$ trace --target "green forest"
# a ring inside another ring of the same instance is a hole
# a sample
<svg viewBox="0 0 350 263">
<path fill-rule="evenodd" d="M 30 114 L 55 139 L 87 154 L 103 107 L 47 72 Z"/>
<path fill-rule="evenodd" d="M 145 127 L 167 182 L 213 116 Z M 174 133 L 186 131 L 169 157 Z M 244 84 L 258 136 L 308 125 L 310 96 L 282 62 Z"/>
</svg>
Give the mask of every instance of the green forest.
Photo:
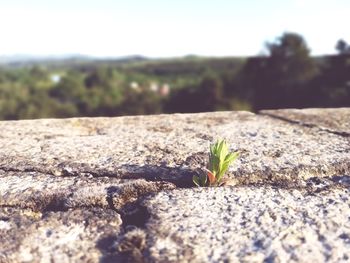
<svg viewBox="0 0 350 263">
<path fill-rule="evenodd" d="M 312 57 L 306 42 L 303 37 L 295 33 L 284 33 L 271 43 L 266 43 L 265 54 L 253 57 L 208 58 L 193 56 L 170 59 L 147 59 L 138 57 L 122 60 L 67 60 L 58 62 L 52 61 L 22 64 L 0 64 L 0 119 L 5 120 L 44 118 L 58 118 L 88 116 L 111 116 L 187 112 L 199 112 L 223 110 L 240 110 L 257 111 L 261 109 L 318 107 L 350 107 L 350 46 L 343 40 L 335 41 L 336 55 Z"/>
</svg>

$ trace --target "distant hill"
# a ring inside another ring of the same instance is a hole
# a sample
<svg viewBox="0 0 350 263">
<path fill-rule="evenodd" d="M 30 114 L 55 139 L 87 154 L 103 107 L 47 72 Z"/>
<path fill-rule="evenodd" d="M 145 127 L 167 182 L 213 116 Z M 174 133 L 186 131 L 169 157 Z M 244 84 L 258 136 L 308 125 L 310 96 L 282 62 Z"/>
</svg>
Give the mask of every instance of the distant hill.
<svg viewBox="0 0 350 263">
<path fill-rule="evenodd" d="M 96 57 L 85 55 L 78 54 L 56 55 L 40 56 L 25 54 L 16 54 L 14 55 L 4 55 L 0 56 L 0 65 L 4 66 L 13 67 L 24 67 L 37 65 L 54 66 L 66 66 L 90 63 L 90 62 L 94 63 L 115 62 L 123 64 L 127 63 L 136 62 L 146 61 L 150 59 L 140 55 L 135 55 L 119 57 Z"/>
</svg>

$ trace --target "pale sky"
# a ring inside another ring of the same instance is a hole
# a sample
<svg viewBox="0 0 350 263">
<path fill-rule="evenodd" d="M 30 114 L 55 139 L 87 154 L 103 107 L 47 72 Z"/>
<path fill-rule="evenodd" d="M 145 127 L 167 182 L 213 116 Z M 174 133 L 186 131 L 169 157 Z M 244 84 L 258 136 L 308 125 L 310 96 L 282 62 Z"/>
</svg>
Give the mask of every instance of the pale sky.
<svg viewBox="0 0 350 263">
<path fill-rule="evenodd" d="M 209 56 L 238 56 L 255 55 L 262 51 L 266 41 L 271 41 L 285 32 L 295 32 L 304 36 L 314 55 L 334 53 L 336 41 L 342 38 L 350 43 L 350 0 L 128 0 L 122 1 L 116 0 L 0 0 L 0 55 L 24 54 L 41 55 L 81 54 L 96 56 L 121 56 L 137 54 L 152 57 L 167 57 L 193 54 Z"/>
</svg>

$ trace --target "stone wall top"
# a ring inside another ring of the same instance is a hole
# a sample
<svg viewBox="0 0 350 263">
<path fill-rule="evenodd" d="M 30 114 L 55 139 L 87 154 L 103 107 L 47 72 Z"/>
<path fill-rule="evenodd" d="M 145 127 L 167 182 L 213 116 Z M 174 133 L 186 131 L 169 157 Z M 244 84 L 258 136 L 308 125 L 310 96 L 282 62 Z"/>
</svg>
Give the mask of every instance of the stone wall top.
<svg viewBox="0 0 350 263">
<path fill-rule="evenodd" d="M 349 205 L 350 169 L 350 108 L 337 109 L 271 110 L 255 114 L 247 112 L 224 112 L 104 118 L 47 119 L 0 122 L 0 244 L 0 262 L 32 261 L 91 262 L 122 262 L 126 260 L 152 262 L 211 262 L 232 261 L 263 262 L 270 259 L 307 262 L 311 260 L 336 262 L 350 258 L 350 211 Z M 191 177 L 207 164 L 209 145 L 219 138 L 226 139 L 232 151 L 239 151 L 240 157 L 228 171 L 229 186 L 215 188 L 195 188 Z"/>
</svg>

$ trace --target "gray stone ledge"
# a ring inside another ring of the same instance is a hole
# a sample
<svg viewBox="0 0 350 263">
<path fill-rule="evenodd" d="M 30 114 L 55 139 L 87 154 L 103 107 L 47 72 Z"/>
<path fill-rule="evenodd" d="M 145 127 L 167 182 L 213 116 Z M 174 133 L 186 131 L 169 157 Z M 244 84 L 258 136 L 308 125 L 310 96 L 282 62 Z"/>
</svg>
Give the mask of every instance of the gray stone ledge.
<svg viewBox="0 0 350 263">
<path fill-rule="evenodd" d="M 226 112 L 107 118 L 50 119 L 0 122 L 0 262 L 47 262 L 51 260 L 62 262 L 283 262 L 345 262 L 349 260 L 350 240 L 350 150 L 349 123 L 350 109 L 275 110 L 256 114 L 245 112 Z M 192 188 L 192 176 L 206 165 L 209 144 L 218 138 L 226 138 L 232 151 L 240 151 L 240 157 L 229 170 L 228 176 L 235 187 L 205 188 Z"/>
<path fill-rule="evenodd" d="M 180 185 L 191 185 L 191 178 L 196 169 L 205 166 L 208 147 L 216 138 L 226 138 L 232 149 L 240 152 L 240 157 L 228 174 L 238 184 L 261 183 L 296 183 L 314 176 L 329 176 L 349 172 L 349 138 L 344 137 L 314 128 L 292 124 L 266 116 L 255 115 L 247 112 L 216 112 L 218 113 L 184 114 L 133 117 L 22 121 L 12 122 L 0 122 L 2 133 L 0 140 L 0 169 L 7 171 L 30 171 L 59 176 L 84 176 L 126 178 L 133 179 L 138 178 L 155 181 L 160 180 L 168 181 Z M 345 116 L 350 110 L 343 109 Z"/>
<path fill-rule="evenodd" d="M 323 130 L 331 132 L 345 136 L 350 136 L 350 111 L 346 108 L 325 109 L 321 108 L 315 108 L 311 109 L 292 109 L 270 110 L 264 110 L 259 113 L 282 119 L 302 125 L 306 126 L 317 127 Z"/>
<path fill-rule="evenodd" d="M 266 187 L 224 187 L 220 188 L 189 189 L 161 192 L 145 200 L 143 204 L 147 207 L 150 214 L 150 219 L 147 224 L 148 242 L 147 253 L 150 257 L 150 262 L 347 262 L 350 258 L 350 190 L 345 187 L 327 190 L 312 194 L 298 190 L 291 190 Z"/>
</svg>

